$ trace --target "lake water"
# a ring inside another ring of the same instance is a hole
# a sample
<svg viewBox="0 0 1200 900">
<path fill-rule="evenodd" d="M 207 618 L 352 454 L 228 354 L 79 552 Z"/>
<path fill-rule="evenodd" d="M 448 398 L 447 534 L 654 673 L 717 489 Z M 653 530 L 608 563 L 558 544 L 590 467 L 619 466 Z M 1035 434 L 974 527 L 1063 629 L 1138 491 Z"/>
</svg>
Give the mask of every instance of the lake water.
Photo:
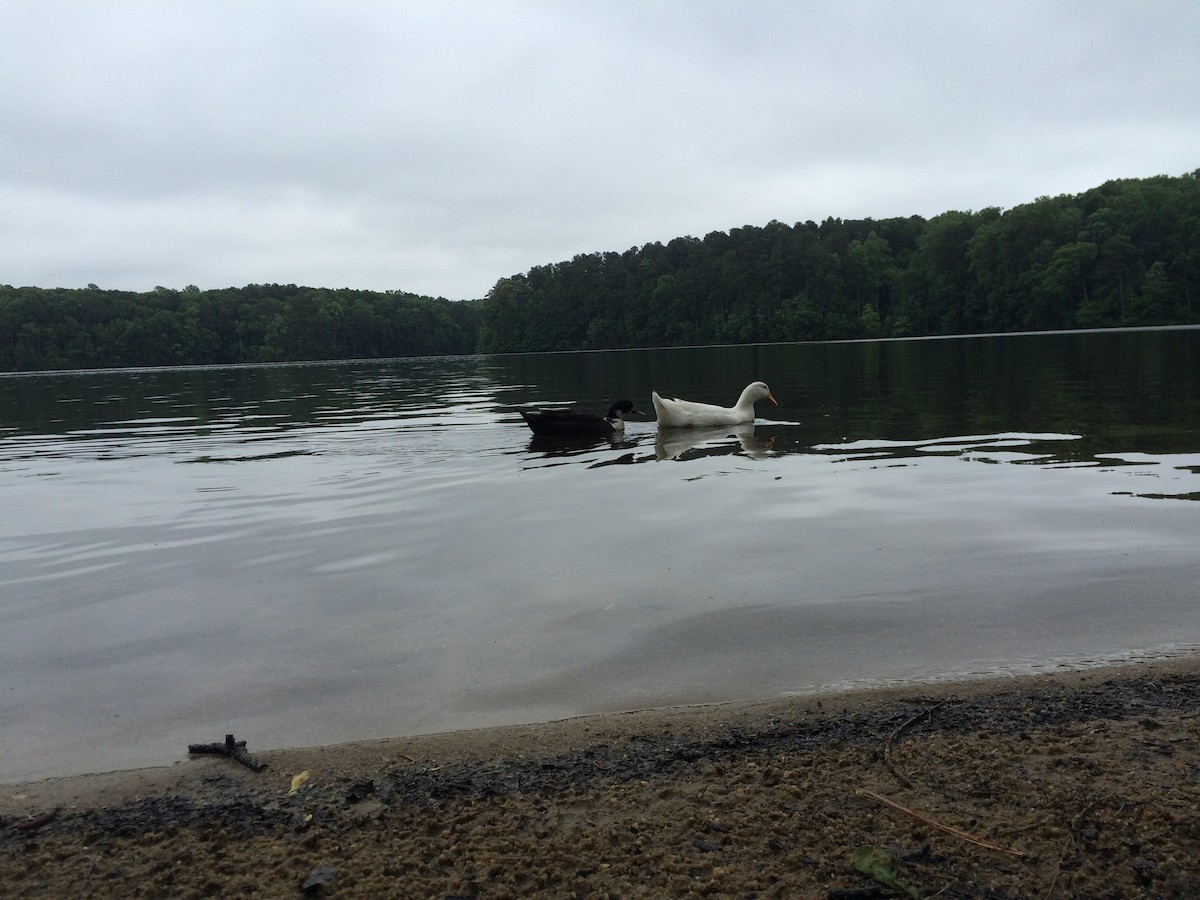
<svg viewBox="0 0 1200 900">
<path fill-rule="evenodd" d="M 237 735 L 254 750 L 541 720 L 594 712 L 809 692 L 820 689 L 1078 666 L 1193 650 L 1200 637 L 1200 329 L 407 360 L 359 363 L 0 376 L 0 782 L 181 760 L 188 744 Z M 598 411 L 626 396 L 644 410 L 618 444 L 542 446 L 521 422 L 514 407 L 574 403 Z M 753 428 L 658 434 L 649 392 L 729 403 L 753 379 L 768 381 L 780 406 L 761 405 Z"/>
</svg>

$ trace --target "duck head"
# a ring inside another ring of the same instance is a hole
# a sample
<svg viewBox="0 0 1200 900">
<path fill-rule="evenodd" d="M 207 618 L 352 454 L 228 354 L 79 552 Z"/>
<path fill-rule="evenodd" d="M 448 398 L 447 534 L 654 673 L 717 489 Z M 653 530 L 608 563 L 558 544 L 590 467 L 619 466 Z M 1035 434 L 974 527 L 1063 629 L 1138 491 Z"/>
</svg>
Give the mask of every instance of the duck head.
<svg viewBox="0 0 1200 900">
<path fill-rule="evenodd" d="M 778 405 L 769 388 L 763 381 L 758 381 L 750 384 L 744 389 L 738 403 L 739 406 L 748 401 L 752 405 L 759 400 L 764 399 L 774 406 Z"/>
<path fill-rule="evenodd" d="M 611 421 L 622 421 L 624 417 L 630 414 L 645 415 L 640 410 L 636 408 L 632 402 L 628 400 L 621 400 L 613 404 L 608 411 L 606 418 Z"/>
</svg>

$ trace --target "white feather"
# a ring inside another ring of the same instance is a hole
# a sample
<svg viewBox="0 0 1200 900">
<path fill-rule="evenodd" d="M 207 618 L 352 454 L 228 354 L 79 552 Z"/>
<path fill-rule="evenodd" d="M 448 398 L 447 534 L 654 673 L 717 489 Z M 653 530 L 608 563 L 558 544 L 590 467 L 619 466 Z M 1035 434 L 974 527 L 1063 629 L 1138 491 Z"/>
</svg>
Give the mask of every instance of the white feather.
<svg viewBox="0 0 1200 900">
<path fill-rule="evenodd" d="M 659 427 L 702 427 L 734 425 L 755 421 L 754 405 L 758 400 L 765 399 L 775 406 L 775 401 L 768 386 L 762 382 L 754 382 L 744 389 L 737 403 L 732 408 L 678 399 L 664 399 L 656 392 L 651 393 Z"/>
</svg>

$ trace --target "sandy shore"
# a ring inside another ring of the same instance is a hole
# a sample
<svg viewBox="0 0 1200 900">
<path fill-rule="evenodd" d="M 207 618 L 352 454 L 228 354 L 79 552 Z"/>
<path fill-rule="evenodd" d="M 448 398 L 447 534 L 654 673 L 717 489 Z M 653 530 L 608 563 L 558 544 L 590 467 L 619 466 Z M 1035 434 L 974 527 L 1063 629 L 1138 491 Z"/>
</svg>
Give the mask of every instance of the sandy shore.
<svg viewBox="0 0 1200 900">
<path fill-rule="evenodd" d="M 225 758 L 199 757 L 172 767 L 0 786 L 0 893 L 24 897 L 529 897 L 995 897 L 1200 897 L 1200 661 L 1190 658 L 1125 668 L 595 717 L 541 725 L 268 752 L 247 749 L 268 767 L 258 773 Z"/>
</svg>

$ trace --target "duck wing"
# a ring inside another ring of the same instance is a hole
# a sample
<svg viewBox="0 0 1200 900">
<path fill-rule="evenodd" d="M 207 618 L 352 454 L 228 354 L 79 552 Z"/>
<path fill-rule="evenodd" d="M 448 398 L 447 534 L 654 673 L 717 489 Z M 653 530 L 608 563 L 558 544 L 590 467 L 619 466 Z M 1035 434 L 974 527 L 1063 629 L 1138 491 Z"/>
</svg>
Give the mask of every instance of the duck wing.
<svg viewBox="0 0 1200 900">
<path fill-rule="evenodd" d="M 655 392 L 652 397 L 660 425 L 672 427 L 705 427 L 738 424 L 746 420 L 744 413 L 736 409 L 680 399 L 663 399 Z M 751 410 L 750 421 L 754 417 Z"/>
<path fill-rule="evenodd" d="M 572 410 L 561 410 L 550 409 L 529 411 L 517 410 L 534 434 L 606 434 L 614 432 L 613 425 L 599 415 Z"/>
</svg>

